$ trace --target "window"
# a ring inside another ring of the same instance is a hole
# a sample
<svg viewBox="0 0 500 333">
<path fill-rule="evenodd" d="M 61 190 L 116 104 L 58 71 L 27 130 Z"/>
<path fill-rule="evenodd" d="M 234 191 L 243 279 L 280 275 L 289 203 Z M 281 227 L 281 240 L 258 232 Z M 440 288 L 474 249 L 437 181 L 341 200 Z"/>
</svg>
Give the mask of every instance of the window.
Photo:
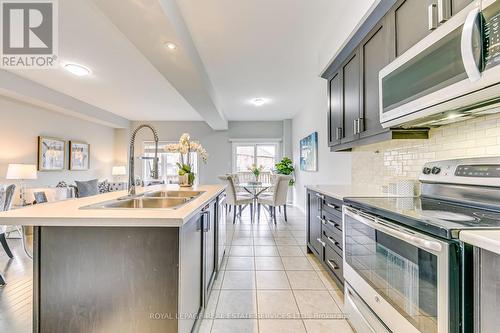
<svg viewBox="0 0 500 333">
<path fill-rule="evenodd" d="M 233 145 L 233 172 L 248 172 L 250 167 L 254 164 L 258 166 L 262 166 L 265 173 L 273 170 L 277 161 L 279 154 L 279 143 L 234 143 Z"/>
<path fill-rule="evenodd" d="M 179 153 L 174 153 L 166 152 L 164 148 L 168 144 L 174 142 L 168 142 L 162 141 L 159 142 L 158 155 L 159 160 L 158 164 L 159 172 L 159 179 L 165 181 L 165 183 L 177 183 L 178 179 L 178 169 L 176 163 L 180 162 L 181 157 Z M 151 175 L 153 168 L 153 162 L 155 146 L 154 142 L 144 142 L 143 150 L 144 152 L 143 157 L 147 158 L 143 159 L 142 170 L 143 179 L 147 180 L 151 179 Z M 190 158 L 195 176 L 195 184 L 198 179 L 198 155 L 191 151 Z"/>
</svg>

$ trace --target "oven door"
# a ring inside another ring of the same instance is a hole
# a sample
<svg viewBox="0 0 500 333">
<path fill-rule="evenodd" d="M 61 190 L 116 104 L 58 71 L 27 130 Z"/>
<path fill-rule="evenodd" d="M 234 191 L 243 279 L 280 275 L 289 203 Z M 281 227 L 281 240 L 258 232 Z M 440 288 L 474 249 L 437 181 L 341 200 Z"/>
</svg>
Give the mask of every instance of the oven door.
<svg viewBox="0 0 500 333">
<path fill-rule="evenodd" d="M 401 332 L 446 333 L 455 331 L 450 329 L 449 306 L 449 244 L 431 237 L 418 233 L 349 207 L 344 206 L 343 216 L 344 220 L 344 275 L 345 279 L 392 332 Z"/>
</svg>

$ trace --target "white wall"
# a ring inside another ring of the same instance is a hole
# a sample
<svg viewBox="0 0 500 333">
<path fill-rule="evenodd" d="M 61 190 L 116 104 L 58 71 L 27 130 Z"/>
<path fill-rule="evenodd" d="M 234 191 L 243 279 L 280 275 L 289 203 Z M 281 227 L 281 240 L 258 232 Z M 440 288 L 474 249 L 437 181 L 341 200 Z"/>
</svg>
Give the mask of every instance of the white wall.
<svg viewBox="0 0 500 333">
<path fill-rule="evenodd" d="M 61 179 L 71 184 L 75 179 L 80 180 L 109 178 L 115 155 L 114 146 L 114 129 L 76 118 L 56 112 L 50 111 L 0 96 L 0 183 L 13 183 L 5 179 L 8 163 L 16 163 L 37 164 L 37 137 L 40 135 L 60 138 L 66 140 L 74 140 L 88 142 L 91 147 L 91 169 L 87 171 L 73 171 L 39 172 L 37 180 L 27 182 L 27 187 L 44 186 L 55 186 Z"/>
<path fill-rule="evenodd" d="M 183 133 L 189 133 L 192 139 L 200 142 L 205 148 L 210 155 L 206 165 L 202 161 L 199 165 L 200 183 L 219 183 L 217 176 L 231 171 L 232 155 L 232 147 L 230 139 L 236 139 L 283 138 L 283 121 L 243 122 L 229 122 L 229 129 L 225 131 L 216 131 L 210 128 L 205 122 L 199 121 L 183 121 L 167 122 L 163 121 L 161 122 L 134 122 L 131 127 L 136 128 L 139 124 L 146 123 L 151 124 L 157 131 L 161 141 L 172 141 L 176 142 Z M 143 151 L 143 141 L 152 141 L 153 137 L 150 131 L 145 129 L 140 131 L 137 136 L 135 150 L 138 157 Z M 136 175 L 142 175 L 142 166 L 138 162 L 136 165 Z"/>
<path fill-rule="evenodd" d="M 346 2 L 344 10 L 333 13 L 331 22 L 335 22 L 331 29 L 326 31 L 322 45 L 318 45 L 318 49 L 312 51 L 318 53 L 318 67 L 317 79 L 309 100 L 305 107 L 293 118 L 293 157 L 298 169 L 299 163 L 299 140 L 315 131 L 318 131 L 318 155 L 319 163 L 318 172 L 308 172 L 296 171 L 296 182 L 294 198 L 294 204 L 303 210 L 305 206 L 305 185 L 320 184 L 349 184 L 351 180 L 351 155 L 347 153 L 331 153 L 327 145 L 327 81 L 319 77 L 321 71 L 325 69 L 363 19 L 379 0 L 359 0 Z"/>
<path fill-rule="evenodd" d="M 334 153 L 330 152 L 327 142 L 327 116 L 326 81 L 318 78 L 317 93 L 309 104 L 309 107 L 298 114 L 293 119 L 293 159 L 296 165 L 296 182 L 294 196 L 294 204 L 302 209 L 305 207 L 305 185 L 322 184 L 349 184 L 351 180 L 351 157 L 349 153 Z M 307 172 L 301 171 L 299 166 L 300 156 L 299 141 L 316 130 L 318 133 L 318 172 Z"/>
</svg>

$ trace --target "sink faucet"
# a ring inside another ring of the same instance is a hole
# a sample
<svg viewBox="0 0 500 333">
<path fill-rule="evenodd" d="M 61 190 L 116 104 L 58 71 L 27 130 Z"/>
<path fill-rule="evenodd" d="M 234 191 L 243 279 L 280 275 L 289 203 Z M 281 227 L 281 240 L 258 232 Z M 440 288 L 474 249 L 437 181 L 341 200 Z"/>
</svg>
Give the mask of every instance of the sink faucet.
<svg viewBox="0 0 500 333">
<path fill-rule="evenodd" d="M 156 130 L 150 125 L 144 124 L 137 127 L 133 132 L 131 137 L 129 151 L 130 151 L 129 156 L 129 170 L 128 193 L 130 195 L 136 195 L 135 180 L 135 164 L 134 166 L 135 160 L 134 151 L 135 141 L 137 133 L 143 128 L 149 128 L 153 132 L 155 144 L 155 153 L 153 163 L 152 178 L 157 180 L 159 175 L 158 166 L 158 151 L 159 137 Z"/>
</svg>

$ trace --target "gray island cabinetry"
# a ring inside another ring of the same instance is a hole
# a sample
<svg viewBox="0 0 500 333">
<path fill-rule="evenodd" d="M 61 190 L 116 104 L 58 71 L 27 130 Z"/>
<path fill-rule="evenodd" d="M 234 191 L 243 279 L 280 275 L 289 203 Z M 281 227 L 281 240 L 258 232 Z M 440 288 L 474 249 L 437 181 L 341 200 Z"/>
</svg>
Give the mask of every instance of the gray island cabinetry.
<svg viewBox="0 0 500 333">
<path fill-rule="evenodd" d="M 158 333 L 191 332 L 197 328 L 204 313 L 208 297 L 218 270 L 218 255 L 224 248 L 225 241 L 218 236 L 218 228 L 225 227 L 225 222 L 219 220 L 220 215 L 218 201 L 224 198 L 224 186 L 208 185 L 199 187 L 202 194 L 177 209 L 80 209 L 86 204 L 94 205 L 104 200 L 116 200 L 121 194 L 99 196 L 60 203 L 42 205 L 0 215 L 0 224 L 9 220 L 13 224 L 34 225 L 34 263 L 33 331 L 37 333 L 106 333 L 110 332 L 131 333 L 139 332 Z"/>
</svg>

